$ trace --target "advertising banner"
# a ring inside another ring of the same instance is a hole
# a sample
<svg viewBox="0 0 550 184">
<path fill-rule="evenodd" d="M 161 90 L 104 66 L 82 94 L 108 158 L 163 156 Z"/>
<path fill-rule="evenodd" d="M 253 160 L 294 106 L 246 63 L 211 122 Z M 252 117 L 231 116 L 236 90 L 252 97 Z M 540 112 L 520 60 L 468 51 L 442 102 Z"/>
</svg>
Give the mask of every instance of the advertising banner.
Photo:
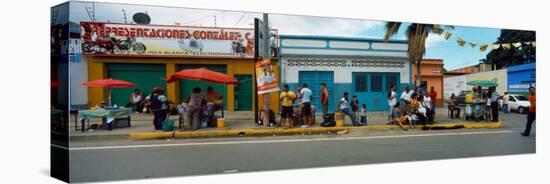
<svg viewBox="0 0 550 184">
<path fill-rule="evenodd" d="M 94 22 L 81 22 L 82 53 L 89 55 L 152 56 L 186 56 L 209 57 L 231 57 L 254 58 L 254 29 L 234 28 L 198 27 L 151 25 L 126 24 Z"/>
<path fill-rule="evenodd" d="M 258 94 L 265 94 L 273 92 L 277 92 L 280 90 L 278 82 L 276 79 L 274 71 L 271 64 L 270 60 L 266 59 L 265 60 L 261 60 L 256 62 L 256 78 L 258 89 Z"/>
</svg>

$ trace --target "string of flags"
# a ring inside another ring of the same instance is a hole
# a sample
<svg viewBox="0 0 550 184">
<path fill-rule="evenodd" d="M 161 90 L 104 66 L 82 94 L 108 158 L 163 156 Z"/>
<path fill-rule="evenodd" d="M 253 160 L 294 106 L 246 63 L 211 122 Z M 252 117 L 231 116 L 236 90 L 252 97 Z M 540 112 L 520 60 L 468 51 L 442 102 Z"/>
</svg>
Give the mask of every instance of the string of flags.
<svg viewBox="0 0 550 184">
<path fill-rule="evenodd" d="M 501 48 L 505 49 L 520 48 L 524 45 L 530 45 L 534 47 L 536 47 L 536 43 L 535 41 L 525 42 L 505 43 L 495 44 L 484 44 L 476 43 L 464 40 L 462 38 L 458 37 L 457 36 L 456 42 L 460 47 L 464 47 L 466 44 L 473 48 L 478 47 L 479 47 L 480 52 L 483 52 L 487 50 L 487 48 L 490 48 L 494 50 Z M 445 40 L 449 40 L 451 37 L 453 33 L 448 31 L 444 31 L 444 29 L 439 26 L 437 26 L 431 31 L 441 36 L 443 34 Z"/>
</svg>

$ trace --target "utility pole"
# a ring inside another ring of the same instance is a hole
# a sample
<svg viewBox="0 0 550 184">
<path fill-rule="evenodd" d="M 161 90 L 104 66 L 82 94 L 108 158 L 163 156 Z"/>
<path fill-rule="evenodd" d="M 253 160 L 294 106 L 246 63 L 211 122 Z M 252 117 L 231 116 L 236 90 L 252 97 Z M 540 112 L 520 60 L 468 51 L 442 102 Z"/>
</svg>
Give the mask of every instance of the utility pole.
<svg viewBox="0 0 550 184">
<path fill-rule="evenodd" d="M 263 17 L 263 21 L 264 25 L 262 29 L 263 33 L 263 47 L 261 47 L 265 50 L 263 52 L 264 54 L 263 59 L 266 60 L 270 61 L 271 59 L 271 53 L 269 53 L 270 49 L 270 34 L 268 18 L 268 14 L 264 12 Z M 265 93 L 264 95 L 263 93 L 263 126 L 265 127 L 269 126 L 269 120 L 270 102 L 270 98 L 269 93 Z"/>
</svg>

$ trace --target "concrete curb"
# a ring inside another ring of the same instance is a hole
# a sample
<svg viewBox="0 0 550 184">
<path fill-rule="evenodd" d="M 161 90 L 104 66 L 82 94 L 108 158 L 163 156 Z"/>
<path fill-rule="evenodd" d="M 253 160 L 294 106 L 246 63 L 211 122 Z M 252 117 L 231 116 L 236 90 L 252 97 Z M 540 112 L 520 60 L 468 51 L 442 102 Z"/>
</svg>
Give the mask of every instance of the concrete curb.
<svg viewBox="0 0 550 184">
<path fill-rule="evenodd" d="M 213 137 L 250 135 L 254 136 L 269 135 L 282 135 L 305 134 L 310 134 L 336 132 L 346 130 L 381 130 L 402 129 L 396 125 L 373 125 L 371 126 L 349 127 L 327 127 L 305 128 L 300 128 L 284 129 L 280 128 L 276 129 L 251 129 L 229 130 L 194 131 L 186 132 L 154 132 L 132 133 L 129 134 L 129 138 L 136 140 L 156 139 L 179 138 Z M 489 123 L 470 123 L 466 122 L 462 123 L 450 123 L 444 124 L 428 125 L 429 128 L 455 128 L 457 127 L 469 129 L 486 128 L 498 128 L 502 127 L 502 121 Z"/>
</svg>

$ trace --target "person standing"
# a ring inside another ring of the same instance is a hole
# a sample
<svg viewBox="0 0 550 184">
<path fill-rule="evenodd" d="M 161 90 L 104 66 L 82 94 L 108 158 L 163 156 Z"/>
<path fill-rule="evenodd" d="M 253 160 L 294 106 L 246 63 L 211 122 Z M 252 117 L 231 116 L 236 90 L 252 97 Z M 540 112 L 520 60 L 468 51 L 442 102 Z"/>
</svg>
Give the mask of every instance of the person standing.
<svg viewBox="0 0 550 184">
<path fill-rule="evenodd" d="M 312 91 L 309 89 L 307 84 L 305 83 L 304 83 L 300 92 L 302 94 L 301 103 L 302 106 L 301 111 L 304 121 L 304 125 L 302 125 L 302 128 L 306 128 L 310 126 L 312 121 L 311 118 L 312 118 L 311 107 L 311 103 Z"/>
<path fill-rule="evenodd" d="M 508 92 L 505 92 L 503 98 L 502 96 L 503 102 L 503 111 L 506 113 L 510 112 L 509 111 L 508 105 L 509 103 L 509 97 Z"/>
<path fill-rule="evenodd" d="M 360 121 L 359 108 L 359 103 L 358 98 L 355 94 L 352 98 L 352 103 L 351 101 L 350 106 L 352 113 L 353 113 L 355 118 L 356 118 L 355 121 L 358 122 Z"/>
<path fill-rule="evenodd" d="M 532 86 L 529 90 L 530 94 L 529 99 L 530 106 L 527 117 L 527 123 L 525 129 L 521 134 L 523 136 L 529 136 L 530 134 L 532 125 L 536 118 L 536 89 L 533 87 Z"/>
<path fill-rule="evenodd" d="M 388 97 L 389 112 L 388 119 L 388 123 L 391 122 L 393 122 L 395 105 L 397 104 L 397 101 L 395 89 L 395 85 L 391 84 L 390 87 L 387 97 Z"/>
<path fill-rule="evenodd" d="M 284 128 L 292 128 L 293 107 L 294 101 L 296 98 L 296 96 L 294 92 L 290 91 L 288 85 L 284 85 L 283 87 L 283 91 L 280 95 L 280 100 L 282 104 L 281 120 L 281 124 L 282 124 Z"/>
<path fill-rule="evenodd" d="M 360 120 L 359 122 L 364 125 L 367 125 L 367 113 L 366 104 L 362 104 L 360 112 Z"/>
<path fill-rule="evenodd" d="M 193 93 L 189 96 L 187 100 L 188 106 L 187 117 L 192 128 L 192 130 L 196 130 L 199 128 L 200 118 L 201 111 L 203 103 L 206 101 L 200 93 L 201 93 L 201 89 L 197 87 L 196 87 L 194 88 L 193 89 Z"/>
<path fill-rule="evenodd" d="M 457 102 L 455 98 L 455 95 L 456 94 L 452 93 L 448 101 L 448 109 L 451 113 L 450 117 L 451 119 L 456 118 L 460 118 L 460 109 L 457 104 Z"/>
<path fill-rule="evenodd" d="M 437 90 L 436 92 L 434 86 L 431 86 L 429 94 L 429 96 L 431 99 L 432 105 L 431 110 L 432 118 L 432 122 L 435 120 L 433 120 L 434 118 L 436 113 L 437 103 L 437 94 L 438 96 Z"/>
<path fill-rule="evenodd" d="M 500 96 L 500 94 L 496 91 L 496 87 L 491 87 L 491 94 L 490 99 L 491 97 L 491 102 L 492 120 L 494 122 L 498 122 L 499 118 L 498 117 L 499 113 L 498 109 L 499 105 L 498 103 L 498 99 Z"/>
<path fill-rule="evenodd" d="M 321 103 L 321 107 L 323 116 L 323 120 L 324 122 L 326 121 L 326 117 L 328 113 L 328 90 L 325 83 L 321 83 L 320 85 L 321 89 L 321 99 L 320 97 Z"/>
<path fill-rule="evenodd" d="M 427 93 L 423 95 L 423 104 L 422 104 L 425 109 L 426 110 L 425 115 L 427 118 L 427 122 L 431 124 L 433 124 L 433 117 L 434 115 L 432 110 L 433 106 L 433 102 L 431 96 Z"/>
<path fill-rule="evenodd" d="M 154 115 L 153 122 L 155 130 L 160 130 L 162 126 L 162 122 L 166 121 L 168 110 L 168 102 L 166 97 L 164 94 L 164 89 L 159 87 L 155 87 L 152 92 L 152 94 L 148 96 L 148 99 L 151 103 L 150 108 Z"/>
<path fill-rule="evenodd" d="M 347 103 L 348 103 L 348 96 L 349 96 L 348 92 L 344 92 L 344 94 L 339 103 L 338 106 L 341 112 L 342 112 L 347 115 L 351 118 L 352 124 L 354 126 L 360 126 L 361 124 L 356 122 L 356 118 L 355 118 L 353 113 L 351 111 Z"/>
</svg>

